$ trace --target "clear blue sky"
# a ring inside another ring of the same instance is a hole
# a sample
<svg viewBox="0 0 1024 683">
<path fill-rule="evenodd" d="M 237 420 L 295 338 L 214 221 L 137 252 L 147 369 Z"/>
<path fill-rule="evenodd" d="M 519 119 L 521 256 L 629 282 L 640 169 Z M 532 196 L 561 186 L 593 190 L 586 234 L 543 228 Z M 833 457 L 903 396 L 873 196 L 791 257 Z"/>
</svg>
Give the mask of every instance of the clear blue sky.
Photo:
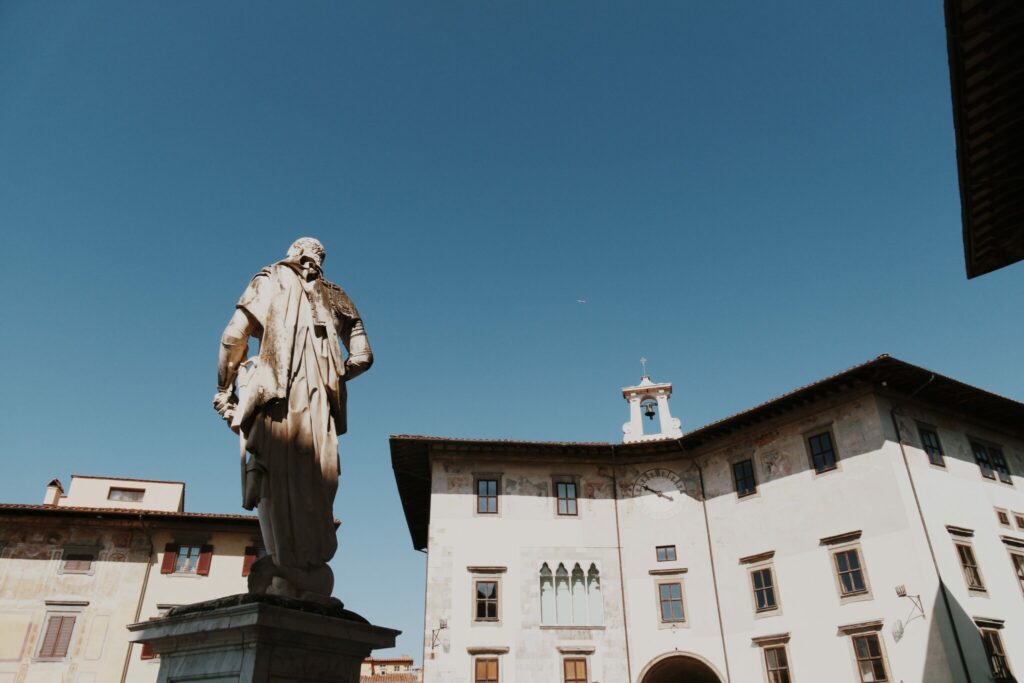
<svg viewBox="0 0 1024 683">
<path fill-rule="evenodd" d="M 643 354 L 655 379 L 675 382 L 674 409 L 688 430 L 885 352 L 1016 398 L 1020 393 L 1024 263 L 969 282 L 965 279 L 941 1 L 848 3 L 354 2 L 0 2 L 0 283 L 4 292 L 0 374 L 0 501 L 39 502 L 47 479 L 83 473 L 187 480 L 189 510 L 238 512 L 237 442 L 211 409 L 219 335 L 249 277 L 304 233 L 319 237 L 328 248 L 327 275 L 347 288 L 363 313 L 378 363 L 350 386 L 350 433 L 343 439 L 337 596 L 373 621 L 404 630 L 397 650 L 421 657 L 424 556 L 412 550 L 391 473 L 387 437 L 391 433 L 558 440 L 619 440 L 627 411 L 618 389 L 637 380 Z"/>
</svg>

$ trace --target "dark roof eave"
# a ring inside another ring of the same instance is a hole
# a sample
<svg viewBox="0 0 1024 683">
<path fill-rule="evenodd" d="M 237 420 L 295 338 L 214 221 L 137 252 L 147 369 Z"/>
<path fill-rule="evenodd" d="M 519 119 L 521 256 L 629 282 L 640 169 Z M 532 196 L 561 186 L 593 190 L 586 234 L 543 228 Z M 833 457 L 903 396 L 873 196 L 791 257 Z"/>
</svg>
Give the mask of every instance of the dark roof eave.
<svg viewBox="0 0 1024 683">
<path fill-rule="evenodd" d="M 969 0 L 944 0 L 946 36 L 961 211 L 962 232 L 967 278 L 971 279 L 1024 259 L 1024 207 L 1018 199 L 1024 186 L 1024 166 L 1021 161 L 1024 150 L 1024 138 L 1018 132 L 1024 124 L 1024 89 L 1019 75 L 1024 67 L 1024 50 L 1019 39 L 1020 26 L 1024 20 L 1024 3 L 1014 1 L 980 2 Z"/>
</svg>

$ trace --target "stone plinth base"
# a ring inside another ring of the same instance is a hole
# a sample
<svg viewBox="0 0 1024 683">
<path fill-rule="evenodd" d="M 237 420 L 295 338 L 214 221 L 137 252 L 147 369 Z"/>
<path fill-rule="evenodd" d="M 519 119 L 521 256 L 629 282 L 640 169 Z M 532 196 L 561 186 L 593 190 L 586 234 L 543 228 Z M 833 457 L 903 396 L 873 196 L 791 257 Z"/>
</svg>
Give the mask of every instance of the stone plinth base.
<svg viewBox="0 0 1024 683">
<path fill-rule="evenodd" d="M 147 643 L 161 659 L 158 683 L 173 683 L 178 681 L 221 683 L 358 683 L 361 661 L 375 649 L 393 647 L 400 631 L 372 625 L 358 615 L 342 608 L 264 595 L 242 594 L 175 608 L 165 617 L 128 626 L 133 642 Z"/>
</svg>

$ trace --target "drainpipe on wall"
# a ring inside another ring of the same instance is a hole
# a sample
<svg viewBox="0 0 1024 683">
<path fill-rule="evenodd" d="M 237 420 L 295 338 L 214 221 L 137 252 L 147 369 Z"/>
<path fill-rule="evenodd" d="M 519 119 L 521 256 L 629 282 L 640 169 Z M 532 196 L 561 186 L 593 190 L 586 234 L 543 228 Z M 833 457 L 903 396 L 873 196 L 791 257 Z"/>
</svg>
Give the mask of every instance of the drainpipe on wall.
<svg viewBox="0 0 1024 683">
<path fill-rule="evenodd" d="M 619 504 L 616 456 L 616 446 L 611 443 L 612 461 L 613 502 L 615 517 L 617 551 L 620 581 L 620 593 L 622 608 L 622 616 L 625 640 L 625 650 L 627 669 L 627 681 L 633 681 L 632 674 L 629 643 L 629 635 L 627 617 L 627 606 L 625 594 L 625 576 L 623 570 L 622 547 L 619 517 Z"/>
<path fill-rule="evenodd" d="M 890 415 L 914 499 L 915 504 L 924 533 L 939 586 L 944 606 L 952 629 L 957 651 L 964 674 L 968 683 L 972 683 L 972 679 L 967 665 L 960 638 L 949 599 L 947 589 L 940 571 L 932 540 L 925 519 L 914 479 L 910 468 L 907 454 L 904 445 L 896 411 L 900 406 L 893 406 L 890 411 Z M 934 373 L 928 380 L 908 396 L 906 400 L 907 402 L 930 384 L 935 378 Z"/>
<path fill-rule="evenodd" d="M 147 560 L 140 592 L 135 613 L 134 623 L 138 623 L 141 617 L 141 613 L 151 571 L 153 564 L 155 564 L 154 553 L 154 548 L 151 531 L 147 528 L 142 513 L 139 516 L 139 524 L 146 535 L 148 546 Z M 129 666 L 133 649 L 133 643 L 129 642 L 122 671 L 121 679 L 121 683 L 126 683 Z M 130 536 L 130 545 L 134 536 L 134 530 Z"/>
<path fill-rule="evenodd" d="M 698 470 L 701 493 L 701 500 L 705 524 L 706 538 L 707 539 L 714 595 L 724 661 L 726 683 L 731 683 L 731 676 L 721 609 L 714 557 L 706 499 L 703 471 L 698 461 L 694 458 L 693 462 Z M 680 438 L 675 441 L 681 452 L 686 455 Z"/>
</svg>

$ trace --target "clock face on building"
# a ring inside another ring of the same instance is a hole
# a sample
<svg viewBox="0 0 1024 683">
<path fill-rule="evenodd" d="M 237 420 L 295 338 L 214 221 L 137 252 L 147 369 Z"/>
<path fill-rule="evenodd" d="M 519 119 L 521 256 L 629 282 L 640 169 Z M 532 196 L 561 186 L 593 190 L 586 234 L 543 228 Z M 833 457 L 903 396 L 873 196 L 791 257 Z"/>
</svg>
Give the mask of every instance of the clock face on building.
<svg viewBox="0 0 1024 683">
<path fill-rule="evenodd" d="M 639 499 L 642 508 L 649 516 L 662 518 L 671 516 L 679 510 L 680 499 L 685 490 L 685 485 L 682 479 L 673 471 L 662 468 L 656 468 L 642 473 L 633 484 L 632 491 L 633 497 Z"/>
</svg>

